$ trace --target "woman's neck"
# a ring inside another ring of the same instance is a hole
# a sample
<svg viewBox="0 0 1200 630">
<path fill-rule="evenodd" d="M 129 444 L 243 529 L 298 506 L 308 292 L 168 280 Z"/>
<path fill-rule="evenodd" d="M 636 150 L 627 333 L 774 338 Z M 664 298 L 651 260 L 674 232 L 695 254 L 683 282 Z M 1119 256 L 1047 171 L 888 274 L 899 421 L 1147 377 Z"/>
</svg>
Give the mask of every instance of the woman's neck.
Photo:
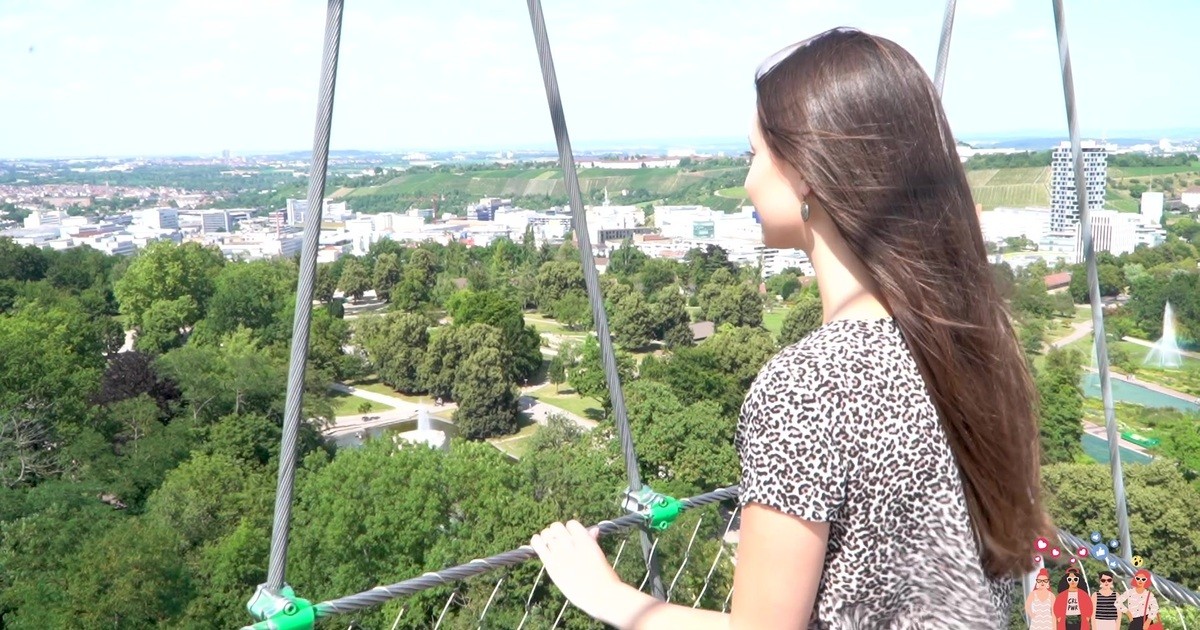
<svg viewBox="0 0 1200 630">
<path fill-rule="evenodd" d="M 864 264 L 849 248 L 845 241 L 839 236 L 827 239 L 814 232 L 812 249 L 807 253 L 815 271 L 821 298 L 825 323 L 840 319 L 873 319 L 891 317 L 878 288 Z"/>
</svg>

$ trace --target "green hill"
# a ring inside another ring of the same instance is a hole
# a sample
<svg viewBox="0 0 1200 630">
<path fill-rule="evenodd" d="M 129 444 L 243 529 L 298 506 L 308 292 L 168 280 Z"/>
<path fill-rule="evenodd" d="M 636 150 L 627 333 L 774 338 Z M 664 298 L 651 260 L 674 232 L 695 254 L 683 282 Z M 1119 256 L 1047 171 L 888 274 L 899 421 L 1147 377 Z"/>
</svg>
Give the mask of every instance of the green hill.
<svg viewBox="0 0 1200 630">
<path fill-rule="evenodd" d="M 369 212 L 406 207 L 410 205 L 428 205 L 431 199 L 438 198 L 446 210 L 457 209 L 482 197 L 498 197 L 520 199 L 533 208 L 567 203 L 565 181 L 560 168 L 515 168 L 456 172 L 447 170 L 425 171 L 406 173 L 380 185 L 357 188 L 341 188 L 332 197 L 348 200 L 352 208 Z M 739 184 L 744 180 L 746 168 L 731 167 L 700 170 L 687 170 L 679 168 L 611 169 L 579 169 L 578 174 L 585 201 L 590 203 L 602 200 L 606 188 L 613 203 L 627 204 L 660 201 L 676 203 L 698 203 L 714 191 Z M 732 205 L 723 201 L 713 205 Z"/>
</svg>

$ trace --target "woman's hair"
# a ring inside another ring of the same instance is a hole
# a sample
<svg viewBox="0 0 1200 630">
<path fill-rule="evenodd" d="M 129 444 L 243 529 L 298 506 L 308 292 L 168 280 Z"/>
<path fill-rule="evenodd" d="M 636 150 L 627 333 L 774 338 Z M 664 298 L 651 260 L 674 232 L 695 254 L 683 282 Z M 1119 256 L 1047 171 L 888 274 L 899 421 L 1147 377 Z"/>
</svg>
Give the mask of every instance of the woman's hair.
<svg viewBox="0 0 1200 630">
<path fill-rule="evenodd" d="M 1080 576 L 1080 572 L 1075 567 L 1069 567 L 1060 580 L 1058 587 L 1058 592 L 1060 593 L 1068 590 L 1069 586 L 1067 578 L 1072 575 L 1078 578 L 1077 588 L 1086 592 L 1090 592 L 1088 585 L 1084 579 Z"/>
<path fill-rule="evenodd" d="M 1031 541 L 1049 530 L 1040 499 L 1036 391 L 1002 299 L 994 283 L 974 205 L 952 132 L 931 81 L 914 58 L 894 42 L 850 29 L 834 29 L 780 52 L 761 69 L 756 80 L 760 132 L 772 154 L 796 170 L 878 285 L 921 370 L 959 468 L 967 504 L 986 571 L 997 576 L 1032 570 Z"/>
<path fill-rule="evenodd" d="M 1152 575 L 1147 569 L 1138 569 L 1130 581 L 1131 587 L 1136 587 L 1135 579 L 1138 577 L 1144 577 L 1146 581 L 1143 588 L 1150 589 L 1152 585 Z"/>
<path fill-rule="evenodd" d="M 1098 579 L 1102 577 L 1107 577 L 1113 580 L 1115 585 L 1115 575 L 1111 571 L 1103 570 L 1097 573 L 1098 577 L 1096 578 Z"/>
</svg>

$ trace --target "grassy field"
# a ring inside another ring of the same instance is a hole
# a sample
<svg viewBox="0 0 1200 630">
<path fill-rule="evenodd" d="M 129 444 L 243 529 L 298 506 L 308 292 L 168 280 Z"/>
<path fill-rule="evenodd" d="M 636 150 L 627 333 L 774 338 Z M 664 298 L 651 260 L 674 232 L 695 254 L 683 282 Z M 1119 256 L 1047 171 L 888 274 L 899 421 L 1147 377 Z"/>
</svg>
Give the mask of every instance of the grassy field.
<svg viewBox="0 0 1200 630">
<path fill-rule="evenodd" d="M 528 451 L 528 440 L 541 428 L 539 424 L 522 415 L 520 422 L 520 428 L 517 434 L 491 439 L 487 441 L 506 454 L 518 459 Z"/>
<path fill-rule="evenodd" d="M 1181 166 L 1139 167 L 1109 167 L 1108 172 L 1109 176 L 1115 179 L 1149 177 L 1169 175 L 1188 174 L 1189 181 L 1200 173 L 1200 161 L 1193 161 L 1189 165 Z"/>
<path fill-rule="evenodd" d="M 1010 207 L 1049 206 L 1049 187 L 1050 171 L 1049 167 L 1023 168 L 971 170 L 967 171 L 968 180 L 975 201 L 988 210 L 1001 206 Z"/>
<path fill-rule="evenodd" d="M 353 387 L 359 389 L 402 399 L 409 402 L 417 404 L 433 404 L 434 401 L 427 396 L 412 396 L 399 393 L 387 385 L 379 381 L 374 375 L 358 382 L 348 383 Z"/>
<path fill-rule="evenodd" d="M 457 173 L 451 172 L 420 172 L 401 175 L 382 185 L 336 191 L 333 196 L 353 198 L 380 194 L 429 195 L 450 190 L 464 191 L 471 196 L 517 197 L 537 195 L 566 196 L 565 185 L 561 170 L 554 168 L 536 168 L 532 169 L 500 169 Z M 744 171 L 744 167 L 685 172 L 677 168 L 617 169 L 581 169 L 577 172 L 584 195 L 607 188 L 611 192 L 626 189 L 643 189 L 668 195 L 704 180 L 725 175 L 732 171 Z"/>
<path fill-rule="evenodd" d="M 561 385 L 557 394 L 555 390 L 555 386 L 551 384 L 535 390 L 529 394 L 538 400 L 582 417 L 594 420 L 601 420 L 603 416 L 603 410 L 601 404 L 593 398 L 580 396 L 567 386 Z"/>
<path fill-rule="evenodd" d="M 788 312 L 787 308 L 780 308 L 764 312 L 762 325 L 774 335 L 778 335 Z"/>
<path fill-rule="evenodd" d="M 362 413 L 359 409 L 360 404 L 367 403 L 371 405 L 370 410 L 366 413 L 378 413 L 395 409 L 392 406 L 372 401 L 368 401 L 360 397 L 338 391 L 330 390 L 329 395 L 334 407 L 334 416 L 341 416 L 354 415 Z"/>
</svg>

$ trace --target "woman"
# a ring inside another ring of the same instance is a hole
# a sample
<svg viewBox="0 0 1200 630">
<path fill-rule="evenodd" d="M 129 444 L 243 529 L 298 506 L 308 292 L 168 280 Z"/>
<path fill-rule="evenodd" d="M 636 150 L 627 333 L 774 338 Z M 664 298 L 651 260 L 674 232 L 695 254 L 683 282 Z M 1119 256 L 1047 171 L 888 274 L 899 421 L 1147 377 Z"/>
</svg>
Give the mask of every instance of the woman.
<svg viewBox="0 0 1200 630">
<path fill-rule="evenodd" d="M 1151 591 L 1152 581 L 1151 573 L 1144 569 L 1138 569 L 1131 581 L 1131 589 L 1127 590 L 1118 597 L 1117 602 L 1118 611 L 1127 615 L 1130 622 L 1128 626 L 1129 630 L 1143 630 L 1148 627 L 1148 620 L 1154 619 L 1161 624 L 1158 605 L 1155 596 Z"/>
<path fill-rule="evenodd" d="M 1058 593 L 1053 607 L 1053 611 L 1057 630 L 1091 630 L 1090 621 L 1093 616 L 1093 604 L 1090 598 L 1086 582 L 1081 579 L 1079 570 L 1071 566 L 1066 571 L 1059 585 Z"/>
<path fill-rule="evenodd" d="M 1052 609 L 1055 597 L 1050 590 L 1050 577 L 1047 569 L 1041 568 L 1037 574 L 1035 580 L 1035 587 L 1026 600 L 1025 610 L 1029 621 L 1029 630 L 1055 630 L 1055 621 Z"/>
<path fill-rule="evenodd" d="M 1119 630 L 1119 614 L 1116 604 L 1118 595 L 1114 590 L 1114 574 L 1109 571 L 1101 571 L 1098 575 L 1100 589 L 1094 596 L 1094 611 L 1092 623 L 1094 630 Z"/>
<path fill-rule="evenodd" d="M 1039 496 L 1035 390 L 993 277 L 956 144 L 932 83 L 914 58 L 892 41 L 839 28 L 805 41 L 774 56 L 757 75 L 758 112 L 751 132 L 752 162 L 744 185 L 759 214 L 765 247 L 803 249 L 817 272 L 824 325 L 768 362 L 751 386 L 741 411 L 736 441 L 742 466 L 740 539 L 730 614 L 665 604 L 620 582 L 590 532 L 576 522 L 553 524 L 530 541 L 557 586 L 581 610 L 617 628 L 994 628 L 1006 623 L 1015 573 L 1033 568 L 1029 541 L 1047 533 Z"/>
</svg>

